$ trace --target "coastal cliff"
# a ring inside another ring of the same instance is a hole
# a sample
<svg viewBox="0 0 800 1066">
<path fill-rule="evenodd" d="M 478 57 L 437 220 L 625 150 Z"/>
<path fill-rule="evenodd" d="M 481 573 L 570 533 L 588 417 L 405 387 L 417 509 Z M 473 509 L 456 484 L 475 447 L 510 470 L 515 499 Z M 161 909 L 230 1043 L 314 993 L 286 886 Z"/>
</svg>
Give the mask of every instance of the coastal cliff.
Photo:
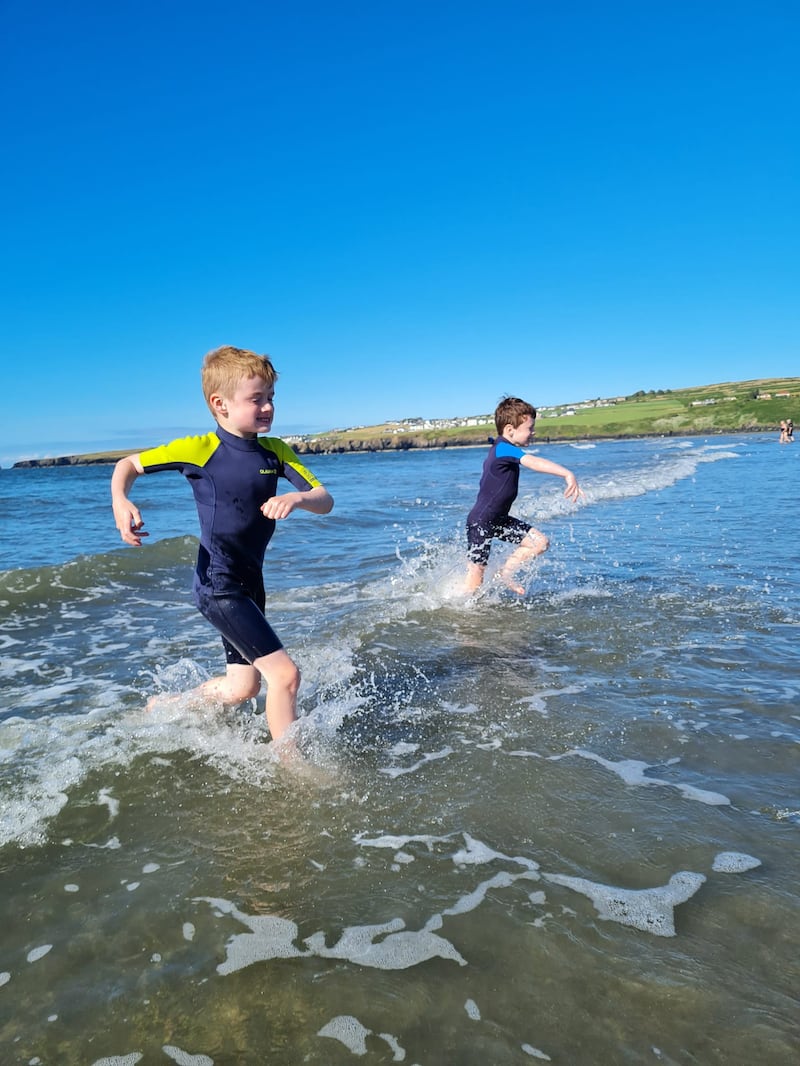
<svg viewBox="0 0 800 1066">
<path fill-rule="evenodd" d="M 450 438 L 443 435 L 421 436 L 384 436 L 364 439 L 356 438 L 344 440 L 333 438 L 321 437 L 300 441 L 288 440 L 294 452 L 299 455 L 337 454 L 357 452 L 404 451 L 415 449 L 436 449 L 448 447 L 471 446 L 487 443 L 487 432 L 480 432 L 468 437 Z M 13 468 L 40 468 L 64 466 L 102 465 L 116 463 L 119 459 L 130 453 L 129 449 L 105 453 L 72 455 L 49 458 L 40 458 L 19 460 L 13 464 Z"/>
<path fill-rule="evenodd" d="M 590 400 L 538 409 L 535 443 L 567 442 L 652 437 L 695 436 L 764 432 L 777 432 L 781 419 L 791 418 L 800 424 L 800 378 L 764 378 L 755 380 L 674 390 L 640 391 L 630 396 Z M 301 437 L 288 436 L 286 440 L 298 455 L 309 455 L 437 449 L 486 445 L 488 437 L 497 434 L 490 415 L 433 420 L 411 419 L 329 431 Z M 20 460 L 14 463 L 14 468 L 112 464 L 134 449 L 114 451 Z"/>
</svg>

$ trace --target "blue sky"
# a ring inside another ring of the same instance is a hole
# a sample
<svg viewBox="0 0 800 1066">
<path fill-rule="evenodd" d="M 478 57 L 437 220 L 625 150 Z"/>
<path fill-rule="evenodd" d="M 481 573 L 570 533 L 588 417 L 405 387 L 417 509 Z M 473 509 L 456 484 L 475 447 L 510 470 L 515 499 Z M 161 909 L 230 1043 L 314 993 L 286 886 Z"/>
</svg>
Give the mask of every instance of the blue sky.
<svg viewBox="0 0 800 1066">
<path fill-rule="evenodd" d="M 136 448 L 209 426 L 198 382 L 202 355 L 223 342 L 270 353 L 280 373 L 275 432 L 330 428 L 411 416 L 448 416 L 489 411 L 508 392 L 541 404 L 754 377 L 799 374 L 798 225 L 800 10 L 792 0 L 717 3 L 518 0 L 294 1 L 120 0 L 1 0 L 3 172 L 2 360 L 7 399 L 0 430 L 0 461 L 103 447 Z"/>
</svg>

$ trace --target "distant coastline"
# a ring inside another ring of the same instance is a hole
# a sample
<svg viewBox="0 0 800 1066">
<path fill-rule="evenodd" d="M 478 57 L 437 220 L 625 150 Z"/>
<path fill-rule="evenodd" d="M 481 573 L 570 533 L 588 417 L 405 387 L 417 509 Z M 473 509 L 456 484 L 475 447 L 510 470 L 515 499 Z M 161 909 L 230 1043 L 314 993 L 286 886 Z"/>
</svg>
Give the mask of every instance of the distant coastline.
<svg viewBox="0 0 800 1066">
<path fill-rule="evenodd" d="M 540 408 L 536 426 L 535 444 L 585 442 L 656 437 L 685 437 L 777 431 L 781 419 L 790 418 L 800 423 L 800 378 L 766 378 L 749 381 L 702 386 L 679 390 L 640 391 L 630 396 L 591 400 Z M 459 418 L 428 420 L 417 418 L 285 438 L 298 455 L 365 453 L 485 446 L 488 437 L 497 434 L 489 414 Z M 12 469 L 112 464 L 135 449 L 17 460 Z"/>
<path fill-rule="evenodd" d="M 374 453 L 392 451 L 435 450 L 488 446 L 489 433 L 477 438 L 452 440 L 432 438 L 424 441 L 390 440 L 383 439 L 354 441 L 341 444 L 329 444 L 301 442 L 291 442 L 292 449 L 299 455 Z M 573 437 L 565 436 L 551 437 L 538 433 L 530 445 L 582 443 L 631 439 L 727 435 L 739 433 L 758 433 L 771 431 L 773 427 L 750 426 L 738 429 L 710 429 L 693 432 L 658 432 L 630 434 L 585 434 Z M 12 468 L 45 468 L 71 466 L 111 465 L 130 453 L 130 449 L 105 453 L 78 454 L 48 458 L 40 458 L 20 460 L 14 463 Z"/>
</svg>

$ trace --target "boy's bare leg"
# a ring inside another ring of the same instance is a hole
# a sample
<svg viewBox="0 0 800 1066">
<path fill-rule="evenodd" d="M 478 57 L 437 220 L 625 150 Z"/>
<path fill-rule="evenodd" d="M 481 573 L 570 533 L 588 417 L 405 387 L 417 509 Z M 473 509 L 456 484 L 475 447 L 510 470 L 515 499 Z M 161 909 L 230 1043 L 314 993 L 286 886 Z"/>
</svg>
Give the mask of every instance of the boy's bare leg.
<svg viewBox="0 0 800 1066">
<path fill-rule="evenodd" d="M 468 562 L 467 567 L 467 575 L 465 585 L 466 591 L 470 592 L 475 590 L 480 587 L 483 582 L 485 571 L 485 566 L 472 562 Z"/>
<path fill-rule="evenodd" d="M 254 665 L 228 664 L 226 674 L 208 680 L 189 693 L 190 704 L 196 699 L 198 704 L 219 703 L 226 705 L 235 705 L 259 695 L 263 676 L 267 683 L 266 710 L 267 721 L 273 740 L 277 740 L 296 719 L 296 704 L 301 672 L 283 649 L 255 660 Z M 153 697 L 148 704 L 148 708 L 166 701 L 160 697 Z M 170 697 L 184 704 L 187 696 Z"/>
<path fill-rule="evenodd" d="M 262 677 L 258 670 L 253 666 L 242 664 L 229 664 L 225 675 L 213 678 L 200 685 L 196 691 L 200 698 L 208 702 L 217 702 L 227 705 L 235 705 L 256 697 L 261 689 Z"/>
<path fill-rule="evenodd" d="M 237 705 L 258 695 L 262 682 L 262 675 L 251 665 L 229 664 L 225 675 L 217 676 L 203 683 L 187 693 L 176 694 L 169 696 L 152 696 L 147 703 L 147 710 L 151 711 L 156 707 L 171 704 L 178 704 L 186 708 L 199 707 L 210 704 Z"/>
<path fill-rule="evenodd" d="M 267 721 L 273 740 L 278 740 L 296 719 L 296 711 L 297 695 L 300 683 L 300 671 L 284 649 L 256 659 L 253 665 L 267 682 L 266 710 Z"/>
<path fill-rule="evenodd" d="M 236 704 L 257 696 L 260 690 L 263 677 L 267 684 L 266 707 L 267 721 L 273 740 L 277 740 L 296 719 L 296 705 L 301 673 L 284 649 L 275 652 L 255 660 L 252 666 L 235 664 L 228 665 L 226 675 L 212 679 L 200 686 L 198 692 L 207 699 L 212 699 L 225 704 Z"/>
<path fill-rule="evenodd" d="M 497 576 L 509 589 L 518 595 L 523 595 L 525 591 L 524 587 L 517 582 L 515 576 L 516 572 L 529 561 L 547 550 L 549 546 L 549 539 L 538 530 L 531 529 L 521 543 L 509 557 Z"/>
</svg>

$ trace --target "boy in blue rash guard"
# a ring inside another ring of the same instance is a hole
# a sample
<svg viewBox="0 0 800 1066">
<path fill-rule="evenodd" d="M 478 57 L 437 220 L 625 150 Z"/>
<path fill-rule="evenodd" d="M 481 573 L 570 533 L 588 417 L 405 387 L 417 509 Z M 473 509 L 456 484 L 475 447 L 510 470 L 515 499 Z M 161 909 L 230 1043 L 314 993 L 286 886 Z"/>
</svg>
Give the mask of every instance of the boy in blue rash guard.
<svg viewBox="0 0 800 1066">
<path fill-rule="evenodd" d="M 514 397 L 505 397 L 495 410 L 495 423 L 499 437 L 494 441 L 484 464 L 477 499 L 467 518 L 468 566 L 466 591 L 473 591 L 482 584 L 492 541 L 496 537 L 519 546 L 506 561 L 498 576 L 513 592 L 521 596 L 525 590 L 515 579 L 515 572 L 529 560 L 547 550 L 549 542 L 544 534 L 508 513 L 518 493 L 520 465 L 541 473 L 564 477 L 566 484 L 564 496 L 574 502 L 582 493 L 573 472 L 558 464 L 524 452 L 533 435 L 536 410 L 532 405 Z"/>
<path fill-rule="evenodd" d="M 235 704 L 258 695 L 263 677 L 267 682 L 266 717 L 274 741 L 295 721 L 300 672 L 264 616 L 265 598 L 262 570 L 264 555 L 277 523 L 299 508 L 319 515 L 330 513 L 334 499 L 282 440 L 268 436 L 274 415 L 274 387 L 277 375 L 268 357 L 226 345 L 209 353 L 203 363 L 202 382 L 205 399 L 218 426 L 205 436 L 188 437 L 126 457 L 117 462 L 110 486 L 115 522 L 124 543 L 140 547 L 145 536 L 141 514 L 128 495 L 138 475 L 174 469 L 186 476 L 194 493 L 200 525 L 200 544 L 193 585 L 194 600 L 199 610 L 220 632 L 226 655 L 226 674 L 207 681 L 194 691 L 201 700 Z M 278 477 L 287 478 L 293 490 L 278 495 Z"/>
</svg>

